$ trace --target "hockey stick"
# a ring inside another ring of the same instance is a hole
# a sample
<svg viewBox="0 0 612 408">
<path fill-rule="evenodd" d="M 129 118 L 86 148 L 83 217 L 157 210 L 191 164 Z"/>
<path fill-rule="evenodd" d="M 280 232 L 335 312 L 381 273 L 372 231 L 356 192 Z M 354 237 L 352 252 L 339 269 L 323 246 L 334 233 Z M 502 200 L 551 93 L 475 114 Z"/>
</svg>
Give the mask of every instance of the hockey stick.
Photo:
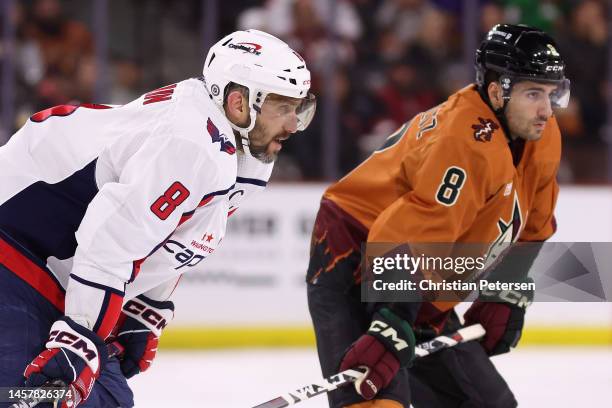
<svg viewBox="0 0 612 408">
<path fill-rule="evenodd" d="M 21 399 L 17 402 L 8 407 L 10 408 L 32 408 L 43 402 L 43 398 L 30 397 Z M 116 341 L 107 345 L 107 347 L 109 358 L 115 356 L 121 356 L 125 350 L 123 346 Z M 37 393 L 36 391 L 51 387 L 66 387 L 60 379 L 59 383 L 58 381 L 50 382 L 34 390 L 33 395 L 45 393 Z M 58 401 L 55 401 L 53 408 L 57 407 Z M 73 389 L 70 389 L 72 393 L 77 392 Z"/>
<path fill-rule="evenodd" d="M 271 400 L 255 406 L 252 408 L 283 408 L 331 391 L 355 381 L 365 374 L 366 370 L 361 368 L 346 370 L 326 378 L 322 381 L 318 383 L 313 383 L 299 388 L 294 391 L 284 394 Z M 415 347 L 415 351 L 416 357 L 423 357 L 436 352 L 445 348 L 452 347 L 460 343 L 478 339 L 485 335 L 485 330 L 480 324 L 476 324 L 460 329 L 449 336 L 443 335 L 426 342 L 420 344 Z"/>
</svg>

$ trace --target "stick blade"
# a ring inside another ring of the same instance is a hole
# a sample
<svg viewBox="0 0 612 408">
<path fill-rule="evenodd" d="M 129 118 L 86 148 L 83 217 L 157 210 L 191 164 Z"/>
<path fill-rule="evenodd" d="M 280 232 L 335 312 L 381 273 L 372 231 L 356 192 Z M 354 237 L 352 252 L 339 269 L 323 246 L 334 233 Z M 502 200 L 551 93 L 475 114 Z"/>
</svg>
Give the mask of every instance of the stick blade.
<svg viewBox="0 0 612 408">
<path fill-rule="evenodd" d="M 283 397 L 279 397 L 274 399 L 253 407 L 254 408 L 282 408 L 287 407 L 290 405 Z"/>
</svg>

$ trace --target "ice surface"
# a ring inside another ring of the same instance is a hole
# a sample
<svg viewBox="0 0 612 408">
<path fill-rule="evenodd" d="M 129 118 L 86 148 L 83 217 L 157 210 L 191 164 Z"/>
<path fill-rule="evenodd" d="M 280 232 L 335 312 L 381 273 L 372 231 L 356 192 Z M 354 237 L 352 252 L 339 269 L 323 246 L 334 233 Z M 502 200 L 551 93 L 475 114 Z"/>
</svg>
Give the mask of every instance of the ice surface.
<svg viewBox="0 0 612 408">
<path fill-rule="evenodd" d="M 179 352 L 161 350 L 153 365 L 148 371 L 133 378 L 130 382 L 135 394 L 136 408 L 210 408 L 248 408 L 273 398 L 282 393 L 321 379 L 315 349 L 248 350 L 230 350 Z M 612 348 L 578 348 L 526 347 L 492 359 L 513 390 L 521 407 L 609 407 L 612 385 Z M 327 408 L 326 396 L 320 396 L 295 406 L 305 408 Z"/>
</svg>

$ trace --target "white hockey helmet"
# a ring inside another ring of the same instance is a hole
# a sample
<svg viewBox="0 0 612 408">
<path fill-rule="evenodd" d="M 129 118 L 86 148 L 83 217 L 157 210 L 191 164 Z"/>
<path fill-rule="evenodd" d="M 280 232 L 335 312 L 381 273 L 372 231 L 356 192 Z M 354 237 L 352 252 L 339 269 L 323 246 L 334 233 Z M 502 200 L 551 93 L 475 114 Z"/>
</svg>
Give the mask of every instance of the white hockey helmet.
<svg viewBox="0 0 612 408">
<path fill-rule="evenodd" d="M 309 92 L 311 76 L 302 57 L 281 40 L 270 34 L 257 30 L 235 31 L 226 36 L 210 48 L 206 58 L 203 70 L 204 81 L 209 94 L 220 110 L 224 113 L 223 104 L 227 85 L 232 82 L 248 88 L 248 101 L 250 109 L 250 122 L 247 128 L 242 128 L 234 124 L 230 124 L 243 137 L 243 144 L 248 144 L 248 133 L 255 126 L 256 116 L 269 93 L 295 98 L 304 100 L 297 110 L 297 131 L 304 130 L 312 120 L 316 107 L 316 99 Z"/>
</svg>

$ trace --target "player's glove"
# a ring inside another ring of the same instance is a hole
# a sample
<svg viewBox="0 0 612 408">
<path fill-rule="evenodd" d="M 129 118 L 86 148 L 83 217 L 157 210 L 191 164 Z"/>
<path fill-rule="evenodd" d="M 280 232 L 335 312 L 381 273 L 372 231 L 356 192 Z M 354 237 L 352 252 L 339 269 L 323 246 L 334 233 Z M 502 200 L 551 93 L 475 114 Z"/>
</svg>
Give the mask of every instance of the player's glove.
<svg viewBox="0 0 612 408">
<path fill-rule="evenodd" d="M 474 302 L 464 315 L 466 325 L 480 323 L 487 331 L 481 343 L 490 356 L 506 353 L 512 348 L 516 347 L 521 337 L 526 309 L 530 304 L 533 298 L 533 291 L 485 291 L 481 293 L 480 299 Z M 527 282 L 533 282 L 528 277 Z"/>
<path fill-rule="evenodd" d="M 158 341 L 163 328 L 172 320 L 174 313 L 174 306 L 172 301 L 156 301 L 141 295 L 125 303 L 117 324 L 116 339 L 125 349 L 120 366 L 124 375 L 129 378 L 148 369 L 155 357 L 158 345 Z"/>
<path fill-rule="evenodd" d="M 375 313 L 368 331 L 352 344 L 344 356 L 339 371 L 364 366 L 368 369 L 365 375 L 354 384 L 358 394 L 367 400 L 371 400 L 383 388 L 388 386 L 400 368 L 406 366 L 414 359 L 415 337 L 409 324 L 397 316 L 390 309 L 384 308 Z"/>
<path fill-rule="evenodd" d="M 39 354 L 25 369 L 24 376 L 26 378 L 25 385 L 29 387 L 38 387 L 57 380 L 69 385 L 72 396 L 63 401 L 61 407 L 65 408 L 69 406 L 74 408 L 87 399 L 93 387 L 95 382 L 106 363 L 107 357 L 107 349 L 102 339 L 92 331 L 74 322 L 69 317 L 64 316 L 53 324 L 50 330 L 49 339 L 45 345 L 47 349 Z"/>
</svg>

